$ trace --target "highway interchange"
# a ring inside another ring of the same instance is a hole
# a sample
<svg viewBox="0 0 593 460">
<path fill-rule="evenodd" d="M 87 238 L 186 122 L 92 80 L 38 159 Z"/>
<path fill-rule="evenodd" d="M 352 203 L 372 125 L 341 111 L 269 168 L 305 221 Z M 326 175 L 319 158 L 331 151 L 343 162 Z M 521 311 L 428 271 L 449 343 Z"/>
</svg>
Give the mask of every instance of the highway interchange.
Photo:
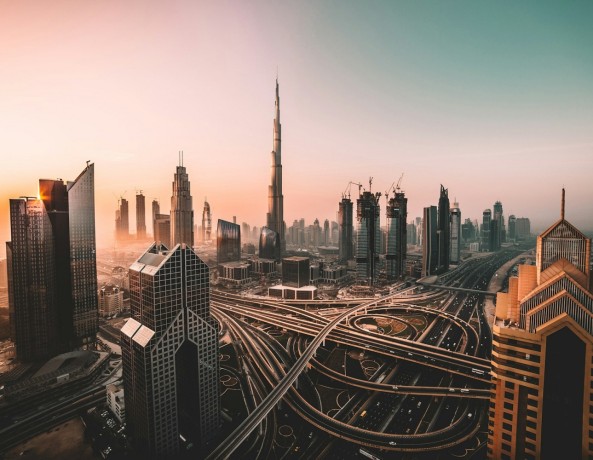
<svg viewBox="0 0 593 460">
<path fill-rule="evenodd" d="M 450 291 L 436 285 L 429 289 L 399 284 L 387 295 L 370 299 L 350 299 L 346 301 L 287 301 L 216 291 L 211 292 L 211 311 L 221 326 L 221 334 L 228 334 L 240 364 L 234 371 L 238 376 L 246 399 L 251 401 L 249 415 L 207 458 L 229 458 L 240 447 L 236 458 L 245 458 L 246 452 L 253 458 L 404 458 L 412 454 L 452 452 L 457 448 L 479 443 L 484 411 L 489 394 L 491 334 L 482 307 L 484 295 L 474 291 L 483 291 L 498 268 L 520 253 L 517 249 L 510 248 L 488 256 L 470 259 L 440 279 L 444 285 L 467 289 L 467 291 Z M 290 426 L 290 430 L 300 433 L 287 448 L 280 449 L 278 439 L 287 411 L 300 421 L 297 428 Z M 346 398 L 340 408 L 327 409 L 327 386 L 345 390 Z M 376 327 L 378 323 L 398 325 L 398 334 Z M 356 375 L 353 363 L 368 364 L 365 375 Z M 342 365 L 335 365 L 335 354 L 345 356 Z M 425 318 L 422 327 L 417 327 L 418 318 Z"/>
</svg>

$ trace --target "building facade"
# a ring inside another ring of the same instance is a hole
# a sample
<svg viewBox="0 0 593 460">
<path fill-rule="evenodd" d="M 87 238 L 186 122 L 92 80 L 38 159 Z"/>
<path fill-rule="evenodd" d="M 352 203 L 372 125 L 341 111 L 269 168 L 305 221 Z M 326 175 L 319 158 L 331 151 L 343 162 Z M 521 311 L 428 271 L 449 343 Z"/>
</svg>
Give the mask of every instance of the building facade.
<svg viewBox="0 0 593 460">
<path fill-rule="evenodd" d="M 116 239 L 121 241 L 129 239 L 129 203 L 125 198 L 121 197 L 118 201 L 118 209 L 116 210 L 115 225 L 115 235 Z"/>
<path fill-rule="evenodd" d="M 171 251 L 154 243 L 129 269 L 131 317 L 121 330 L 121 343 L 127 426 L 142 458 L 170 458 L 179 454 L 180 436 L 192 443 L 202 452 L 219 430 L 218 350 L 217 327 L 210 313 L 209 268 L 187 244 L 178 244 Z"/>
<path fill-rule="evenodd" d="M 492 250 L 491 231 L 492 213 L 490 209 L 484 209 L 483 214 L 481 232 L 481 251 L 487 252 Z"/>
<path fill-rule="evenodd" d="M 99 315 L 102 317 L 106 317 L 119 314 L 123 311 L 123 291 L 119 286 L 111 285 L 104 285 L 99 291 L 98 295 Z"/>
<path fill-rule="evenodd" d="M 291 257 L 286 257 L 282 259 L 282 285 L 299 288 L 310 284 L 310 259 L 307 257 L 300 257 L 295 256 Z"/>
<path fill-rule="evenodd" d="M 448 270 L 450 261 L 450 204 L 448 196 L 448 189 L 445 189 L 441 184 L 438 208 L 437 235 L 438 247 L 438 257 L 437 266 L 440 273 Z"/>
<path fill-rule="evenodd" d="M 274 231 L 266 227 L 262 227 L 259 242 L 259 257 L 263 259 L 268 259 L 272 260 L 279 261 L 281 257 L 281 245 L 280 236 Z"/>
<path fill-rule="evenodd" d="M 176 167 L 176 171 L 174 175 L 174 180 L 172 184 L 171 211 L 170 215 L 171 229 L 171 246 L 184 243 L 193 248 L 194 242 L 194 218 L 192 197 L 191 195 L 189 178 L 186 169 L 183 165 L 183 154 L 181 151 L 180 156 L 180 165 Z"/>
<path fill-rule="evenodd" d="M 212 228 L 212 224 L 211 209 L 209 204 L 205 199 L 204 203 L 202 215 L 202 225 L 201 229 L 202 233 L 202 243 L 209 241 L 211 241 L 212 235 L 211 236 Z"/>
<path fill-rule="evenodd" d="M 424 207 L 424 213 L 422 223 L 422 269 L 421 276 L 424 277 L 436 274 L 438 263 L 438 250 L 437 227 L 437 210 L 436 206 Z"/>
<path fill-rule="evenodd" d="M 228 262 L 236 262 L 240 261 L 241 255 L 241 229 L 240 225 L 234 223 L 219 219 L 217 227 L 217 265 Z"/>
<path fill-rule="evenodd" d="M 460 262 L 461 258 L 461 213 L 458 202 L 454 202 L 454 205 L 450 212 L 451 218 L 451 229 L 450 233 L 451 237 L 450 244 L 450 262 L 457 264 Z"/>
<path fill-rule="evenodd" d="M 145 196 L 140 192 L 136 194 L 136 235 L 137 239 L 146 239 L 146 235 Z"/>
<path fill-rule="evenodd" d="M 343 197 L 339 204 L 338 217 L 338 224 L 339 228 L 338 232 L 339 259 L 343 261 L 351 260 L 354 256 L 353 233 L 353 204 L 350 198 Z"/>
<path fill-rule="evenodd" d="M 369 191 L 364 191 L 357 200 L 357 231 L 356 254 L 356 266 L 357 280 L 373 286 L 379 274 L 379 260 L 381 240 L 379 193 L 375 194 Z"/>
<path fill-rule="evenodd" d="M 508 293 L 497 293 L 496 322 L 493 328 L 492 379 L 489 419 L 488 457 L 492 459 L 561 459 L 593 458 L 593 333 L 593 298 L 590 269 L 591 240 L 564 219 L 564 190 L 561 218 L 537 238 L 536 265 L 519 265 L 518 277 L 510 277 Z"/>
<path fill-rule="evenodd" d="M 94 164 L 89 164 L 74 181 L 48 180 L 42 179 L 39 183 L 39 199 L 25 198 L 10 200 L 10 212 L 12 241 L 7 242 L 7 258 L 9 286 L 9 311 L 11 326 L 11 333 L 16 345 L 17 357 L 24 361 L 43 359 L 58 353 L 79 348 L 93 347 L 96 337 L 98 322 L 95 223 L 94 206 Z"/>
<path fill-rule="evenodd" d="M 386 254 L 386 272 L 388 280 L 394 280 L 403 276 L 405 272 L 407 249 L 407 199 L 403 192 L 396 191 L 393 197 L 388 200 L 386 217 L 387 221 Z"/>
<path fill-rule="evenodd" d="M 273 149 L 271 153 L 271 183 L 268 189 L 268 200 L 267 227 L 277 233 L 280 238 L 281 251 L 284 253 L 286 247 L 285 236 L 285 229 L 283 213 L 282 173 L 281 152 L 281 134 L 280 111 L 279 88 L 278 80 L 276 81 L 275 115 L 273 123 Z"/>
</svg>

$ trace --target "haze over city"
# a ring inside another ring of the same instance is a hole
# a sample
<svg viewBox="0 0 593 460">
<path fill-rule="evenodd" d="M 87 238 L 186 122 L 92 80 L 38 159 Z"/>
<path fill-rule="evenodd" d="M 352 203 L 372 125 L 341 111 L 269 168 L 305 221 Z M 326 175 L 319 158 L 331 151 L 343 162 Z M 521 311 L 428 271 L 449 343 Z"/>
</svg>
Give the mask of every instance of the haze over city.
<svg viewBox="0 0 593 460">
<path fill-rule="evenodd" d="M 135 228 L 133 196 L 141 189 L 149 202 L 158 197 L 163 212 L 168 212 L 174 170 L 182 149 L 190 181 L 197 221 L 204 197 L 211 203 L 213 217 L 265 225 L 276 75 L 280 84 L 283 133 L 284 218 L 288 226 L 297 218 L 335 220 L 338 203 L 349 181 L 361 182 L 368 189 L 368 177 L 373 177 L 373 191 L 385 192 L 404 172 L 402 187 L 408 198 L 408 220 L 422 215 L 422 207 L 436 204 L 441 182 L 459 202 L 463 218 L 479 219 L 483 210 L 500 199 L 507 215 L 530 217 L 534 233 L 557 219 L 561 186 L 567 189 L 567 218 L 582 230 L 593 230 L 590 201 L 593 196 L 590 174 L 593 166 L 593 3 L 532 2 L 487 4 L 471 2 L 338 2 L 278 4 L 267 2 L 62 2 L 41 3 L 24 1 L 1 3 L 0 32 L 3 65 L 0 71 L 2 178 L 0 185 L 0 241 L 9 241 L 8 198 L 37 194 L 38 178 L 74 180 L 88 159 L 95 163 L 97 246 L 112 242 L 117 198 L 123 196 L 132 202 L 130 228 Z"/>
</svg>

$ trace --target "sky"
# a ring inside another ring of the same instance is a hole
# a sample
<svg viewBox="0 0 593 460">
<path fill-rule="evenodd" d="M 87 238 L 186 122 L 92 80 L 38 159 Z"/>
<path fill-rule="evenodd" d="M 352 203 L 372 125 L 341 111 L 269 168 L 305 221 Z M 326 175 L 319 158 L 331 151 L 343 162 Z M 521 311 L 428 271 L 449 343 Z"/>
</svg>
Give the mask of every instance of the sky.
<svg viewBox="0 0 593 460">
<path fill-rule="evenodd" d="M 146 1 L 0 1 L 0 241 L 10 240 L 8 198 L 37 194 L 38 178 L 75 179 L 89 160 L 95 163 L 96 222 L 98 246 L 111 244 L 117 200 L 121 195 L 130 201 L 130 229 L 135 229 L 135 193 L 141 189 L 146 197 L 148 215 L 152 199 L 159 199 L 162 213 L 170 209 L 171 185 L 181 149 L 191 184 L 196 222 L 200 223 L 203 200 L 207 197 L 214 218 L 265 225 L 271 159 L 275 80 L 280 82 L 284 211 L 288 227 L 297 218 L 336 220 L 337 206 L 350 181 L 357 182 L 383 193 L 404 174 L 401 186 L 408 198 L 408 220 L 422 215 L 422 207 L 437 204 L 441 184 L 448 188 L 451 204 L 457 198 L 463 218 L 480 219 L 483 210 L 501 200 L 505 216 L 530 217 L 534 231 L 543 230 L 559 217 L 561 188 L 566 187 L 566 218 L 583 230 L 593 230 L 593 2 L 528 0 L 517 2 L 435 1 Z"/>
</svg>

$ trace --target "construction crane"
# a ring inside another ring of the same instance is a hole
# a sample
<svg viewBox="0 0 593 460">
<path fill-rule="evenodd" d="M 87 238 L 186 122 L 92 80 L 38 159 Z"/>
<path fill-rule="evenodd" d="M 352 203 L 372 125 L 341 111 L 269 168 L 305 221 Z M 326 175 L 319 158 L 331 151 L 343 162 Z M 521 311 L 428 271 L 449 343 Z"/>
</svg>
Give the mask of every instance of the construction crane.
<svg viewBox="0 0 593 460">
<path fill-rule="evenodd" d="M 399 179 L 397 183 L 396 188 L 395 187 L 396 192 L 399 192 L 401 190 L 400 186 L 404 176 L 404 174 L 403 172 Z"/>
<path fill-rule="evenodd" d="M 394 190 L 394 193 L 399 193 L 401 189 L 400 187 L 404 174 L 403 172 L 402 174 L 397 182 L 397 185 L 395 181 L 391 184 L 390 188 L 385 192 L 386 199 L 388 199 L 388 197 L 391 191 Z"/>
<path fill-rule="evenodd" d="M 346 196 L 347 194 L 347 198 L 350 199 L 351 193 L 351 185 L 357 185 L 359 188 L 359 196 L 363 185 L 352 181 L 350 181 L 347 186 L 345 190 L 342 194 L 342 198 L 346 198 Z"/>
</svg>

